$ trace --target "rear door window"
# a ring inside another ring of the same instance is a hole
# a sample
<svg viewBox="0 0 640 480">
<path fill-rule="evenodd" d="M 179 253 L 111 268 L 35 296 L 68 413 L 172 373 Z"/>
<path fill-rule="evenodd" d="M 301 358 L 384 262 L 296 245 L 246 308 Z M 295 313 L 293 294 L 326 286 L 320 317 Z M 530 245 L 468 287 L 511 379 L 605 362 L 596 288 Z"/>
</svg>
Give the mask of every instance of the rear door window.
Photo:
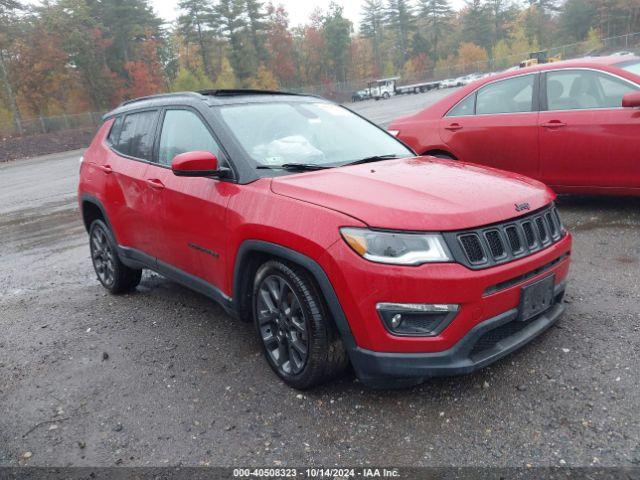
<svg viewBox="0 0 640 480">
<path fill-rule="evenodd" d="M 117 143 L 113 146 L 119 153 L 140 159 L 150 161 L 152 157 L 158 111 L 154 110 L 128 114 L 124 118 L 121 131 Z"/>
<path fill-rule="evenodd" d="M 639 88 L 626 81 L 606 73 L 589 70 L 562 70 L 547 73 L 547 99 L 549 111 L 560 110 L 573 110 L 615 108 L 621 107 L 622 97 L 627 93 L 637 90 Z"/>
</svg>

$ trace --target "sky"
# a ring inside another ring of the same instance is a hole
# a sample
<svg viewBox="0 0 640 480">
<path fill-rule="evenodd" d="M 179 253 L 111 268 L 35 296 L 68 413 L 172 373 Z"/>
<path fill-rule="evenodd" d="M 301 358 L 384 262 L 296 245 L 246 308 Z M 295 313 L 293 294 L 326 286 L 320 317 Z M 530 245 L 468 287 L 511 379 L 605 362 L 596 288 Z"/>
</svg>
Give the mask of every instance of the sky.
<svg viewBox="0 0 640 480">
<path fill-rule="evenodd" d="M 291 27 L 306 23 L 312 11 L 317 7 L 325 9 L 329 6 L 332 0 L 274 0 L 273 4 L 283 4 L 286 9 L 289 13 Z M 170 21 L 175 19 L 179 14 L 176 7 L 177 1 L 157 0 L 151 0 L 152 5 L 158 14 L 163 18 Z M 348 18 L 357 26 L 360 22 L 360 11 L 363 0 L 337 0 L 338 3 L 344 6 L 344 14 Z M 464 6 L 464 0 L 451 0 L 453 8 L 458 9 Z"/>
</svg>

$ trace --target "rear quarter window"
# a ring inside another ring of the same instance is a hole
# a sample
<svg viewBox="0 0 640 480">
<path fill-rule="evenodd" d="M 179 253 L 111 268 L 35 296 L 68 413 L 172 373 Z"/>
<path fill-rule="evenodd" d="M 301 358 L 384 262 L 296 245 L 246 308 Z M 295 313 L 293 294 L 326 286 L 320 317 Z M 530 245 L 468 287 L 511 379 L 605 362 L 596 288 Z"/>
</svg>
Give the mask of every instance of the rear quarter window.
<svg viewBox="0 0 640 480">
<path fill-rule="evenodd" d="M 113 146 L 117 145 L 118 140 L 122 127 L 123 121 L 123 117 L 121 116 L 116 118 L 111 127 L 109 134 L 107 138 L 108 143 Z"/>
<path fill-rule="evenodd" d="M 158 112 L 154 110 L 128 114 L 124 117 L 118 138 L 117 143 L 113 144 L 114 148 L 120 153 L 129 156 L 144 160 L 150 161 L 152 156 Z"/>
<path fill-rule="evenodd" d="M 474 93 L 465 99 L 460 102 L 447 113 L 446 117 L 452 117 L 469 116 L 475 114 L 475 108 L 476 94 Z"/>
</svg>

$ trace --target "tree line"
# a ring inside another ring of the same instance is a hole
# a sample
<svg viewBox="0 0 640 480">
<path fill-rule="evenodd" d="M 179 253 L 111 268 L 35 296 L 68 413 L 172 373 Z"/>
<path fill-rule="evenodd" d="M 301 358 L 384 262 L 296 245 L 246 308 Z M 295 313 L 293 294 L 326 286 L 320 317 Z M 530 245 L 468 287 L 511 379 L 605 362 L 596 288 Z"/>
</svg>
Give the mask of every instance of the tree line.
<svg viewBox="0 0 640 480">
<path fill-rule="evenodd" d="M 509 67 L 519 55 L 557 45 L 588 40 L 597 46 L 600 38 L 640 31 L 640 0 L 468 0 L 462 9 L 455 11 L 448 0 L 364 0 L 359 23 L 355 24 L 345 17 L 341 4 L 333 2 L 327 10 L 316 9 L 305 24 L 292 26 L 284 6 L 259 0 L 179 0 L 179 17 L 169 24 L 158 17 L 147 0 L 49 0 L 37 6 L 26 6 L 15 0 L 0 0 L 0 121 L 19 123 L 21 118 L 106 110 L 126 99 L 160 92 L 214 88 L 240 88 L 293 89 L 313 85 L 338 84 L 397 74 L 416 79 L 462 64 L 472 65 L 490 61 L 495 68 Z"/>
</svg>

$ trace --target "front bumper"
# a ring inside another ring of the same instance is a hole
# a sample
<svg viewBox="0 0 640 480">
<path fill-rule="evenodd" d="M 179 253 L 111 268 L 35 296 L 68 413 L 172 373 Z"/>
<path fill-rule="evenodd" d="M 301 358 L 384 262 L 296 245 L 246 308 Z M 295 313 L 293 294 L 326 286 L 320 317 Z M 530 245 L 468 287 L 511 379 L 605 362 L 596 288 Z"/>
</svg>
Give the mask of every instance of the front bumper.
<svg viewBox="0 0 640 480">
<path fill-rule="evenodd" d="M 328 250 L 322 266 L 331 281 L 354 341 L 354 348 L 380 353 L 419 354 L 430 354 L 450 350 L 478 325 L 520 306 L 522 288 L 544 277 L 553 275 L 557 286 L 566 281 L 570 263 L 571 237 L 568 235 L 559 242 L 528 257 L 482 270 L 472 270 L 460 264 L 428 264 L 417 267 L 407 267 L 377 264 L 362 259 L 342 241 L 337 242 Z M 446 328 L 435 336 L 427 337 L 392 335 L 384 325 L 376 308 L 379 303 L 418 304 L 447 304 L 460 306 L 457 315 Z"/>
<path fill-rule="evenodd" d="M 525 345 L 553 325 L 564 312 L 563 299 L 566 284 L 562 283 L 555 286 L 555 301 L 551 308 L 534 319 L 524 322 L 518 321 L 518 309 L 514 308 L 480 323 L 473 328 L 458 342 L 452 347 L 444 351 L 429 353 L 386 353 L 357 348 L 351 352 L 351 361 L 360 379 L 365 383 L 379 384 L 387 379 L 391 383 L 408 379 L 420 380 L 428 377 L 467 374 L 484 367 L 494 362 Z"/>
</svg>

